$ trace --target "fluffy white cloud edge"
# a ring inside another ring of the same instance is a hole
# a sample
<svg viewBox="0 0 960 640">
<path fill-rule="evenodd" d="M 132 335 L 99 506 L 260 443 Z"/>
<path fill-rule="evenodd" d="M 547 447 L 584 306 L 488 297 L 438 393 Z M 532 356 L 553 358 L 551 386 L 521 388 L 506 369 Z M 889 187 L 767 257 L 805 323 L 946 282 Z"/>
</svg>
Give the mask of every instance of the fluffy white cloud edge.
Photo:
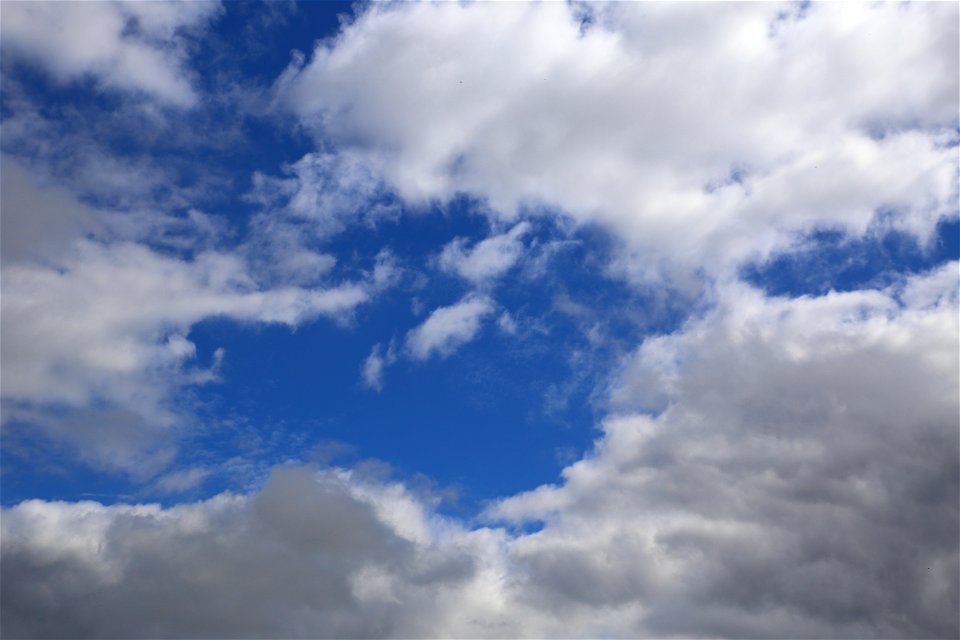
<svg viewBox="0 0 960 640">
<path fill-rule="evenodd" d="M 465 192 L 487 203 L 494 221 L 513 220 L 520 211 L 558 211 L 583 224 L 602 223 L 624 242 L 622 272 L 642 281 L 670 276 L 681 283 L 700 268 L 711 274 L 730 274 L 743 260 L 765 256 L 816 228 L 830 227 L 861 235 L 884 214 L 891 224 L 928 239 L 940 217 L 956 213 L 957 6 L 949 4 L 714 5 L 691 7 L 636 3 L 589 5 L 568 4 L 426 3 L 372 6 L 334 38 L 320 43 L 306 66 L 300 57 L 276 85 L 279 96 L 321 140 L 335 140 L 350 157 L 375 170 L 408 203 L 444 201 Z M 440 264 L 476 282 L 498 272 L 513 258 L 508 239 L 502 246 L 481 243 L 470 253 L 457 243 L 446 248 Z"/>
<path fill-rule="evenodd" d="M 221 9 L 219 1 L 201 0 L 188 2 L 104 2 L 92 3 L 52 2 L 13 2 L 5 5 L 4 19 L 0 28 L 5 52 L 20 59 L 38 63 L 56 79 L 65 82 L 91 77 L 110 89 L 144 94 L 165 104 L 180 107 L 192 107 L 198 99 L 185 66 L 186 50 L 184 34 L 202 29 Z"/>
</svg>

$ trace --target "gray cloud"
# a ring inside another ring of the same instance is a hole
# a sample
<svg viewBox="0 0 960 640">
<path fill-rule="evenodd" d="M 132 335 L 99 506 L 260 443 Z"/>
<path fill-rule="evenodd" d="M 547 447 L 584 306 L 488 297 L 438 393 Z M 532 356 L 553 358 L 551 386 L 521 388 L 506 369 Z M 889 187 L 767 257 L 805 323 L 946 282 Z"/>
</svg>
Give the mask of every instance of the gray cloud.
<svg viewBox="0 0 960 640">
<path fill-rule="evenodd" d="M 456 637 L 953 637 L 957 635 L 958 399 L 957 262 L 882 292 L 856 292 L 797 299 L 770 299 L 740 284 L 720 287 L 715 309 L 672 335 L 648 339 L 623 370 L 620 385 L 659 384 L 668 402 L 659 414 L 629 413 L 609 416 L 593 452 L 563 471 L 563 481 L 492 503 L 486 517 L 513 523 L 544 520 L 536 533 L 511 533 L 501 528 L 471 528 L 442 516 L 401 486 L 346 471 L 280 467 L 261 491 L 245 496 L 223 494 L 207 501 L 169 508 L 29 501 L 2 512 L 3 629 L 7 636 Z"/>
<path fill-rule="evenodd" d="M 76 504 L 27 502 L 3 514 L 3 613 L 5 637 L 160 637 L 382 637 L 411 632 L 421 624 L 408 608 L 413 603 L 421 614 L 433 607 L 419 591 L 455 588 L 472 579 L 475 569 L 471 557 L 460 549 L 425 546 L 377 510 L 405 508 L 404 497 L 389 496 L 382 486 L 379 495 L 365 496 L 334 473 L 316 473 L 304 468 L 279 468 L 257 495 L 246 497 L 222 495 L 206 502 L 163 510 L 154 506 L 104 507 L 91 503 Z"/>
<path fill-rule="evenodd" d="M 613 606 L 611 631 L 619 635 L 765 637 L 953 637 L 957 635 L 957 541 L 960 426 L 956 262 L 887 292 L 858 292 L 797 299 L 769 299 L 738 284 L 720 293 L 721 306 L 676 334 L 648 339 L 625 368 L 616 391 L 621 401 L 636 391 L 643 401 L 655 386 L 666 402 L 662 412 L 608 417 L 596 453 L 564 470 L 565 483 L 508 498 L 491 509 L 491 515 L 512 520 L 545 519 L 542 532 L 516 542 L 512 557 L 524 569 L 526 597 L 562 616 L 568 607 Z M 903 310 L 897 299 L 912 298 L 917 305 Z"/>
</svg>

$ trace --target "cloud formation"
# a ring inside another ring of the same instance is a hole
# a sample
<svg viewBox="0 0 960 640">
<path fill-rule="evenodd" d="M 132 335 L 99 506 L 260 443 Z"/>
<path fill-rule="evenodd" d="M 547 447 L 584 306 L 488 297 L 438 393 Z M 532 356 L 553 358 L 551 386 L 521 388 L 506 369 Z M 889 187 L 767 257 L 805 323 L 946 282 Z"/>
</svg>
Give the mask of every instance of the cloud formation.
<svg viewBox="0 0 960 640">
<path fill-rule="evenodd" d="M 250 323 L 278 323 L 293 327 L 320 317 L 344 318 L 390 282 L 393 268 L 388 255 L 381 256 L 370 273 L 353 281 L 300 286 L 295 282 L 263 282 L 242 253 L 204 247 L 203 215 L 195 214 L 180 239 L 193 255 L 180 256 L 166 248 L 120 238 L 110 228 L 122 214 L 88 208 L 63 188 L 37 187 L 30 172 L 5 160 L 4 186 L 9 176 L 23 178 L 12 188 L 3 190 L 4 234 L 18 241 L 14 251 L 4 251 L 2 325 L 4 423 L 32 423 L 49 437 L 77 448 L 82 458 L 98 465 L 138 472 L 156 469 L 172 455 L 168 447 L 153 452 L 157 464 L 148 464 L 143 455 L 161 443 L 169 446 L 173 428 L 184 418 L 173 397 L 181 387 L 214 381 L 221 352 L 209 363 L 197 363 L 195 346 L 187 337 L 192 326 L 206 318 L 221 317 Z M 137 226 L 137 217 L 125 224 Z"/>
<path fill-rule="evenodd" d="M 544 521 L 535 534 L 488 527 L 469 528 L 435 514 L 434 503 L 416 497 L 400 484 L 373 481 L 347 471 L 279 468 L 261 491 L 245 496 L 224 494 L 203 502 L 170 508 L 29 501 L 3 512 L 3 623 L 9 635 L 234 636 L 347 637 L 691 637 L 951 637 L 956 635 L 958 461 L 957 262 L 883 292 L 832 293 L 818 298 L 770 299 L 739 284 L 718 292 L 718 307 L 675 334 L 647 341 L 625 366 L 621 385 L 660 386 L 667 408 L 656 414 L 624 413 L 607 419 L 593 453 L 563 470 L 563 481 L 493 503 L 485 515 L 493 522 Z"/>
<path fill-rule="evenodd" d="M 278 468 L 260 492 L 251 496 L 222 494 L 204 502 L 162 509 L 155 505 L 105 507 L 89 501 L 71 504 L 30 501 L 3 512 L 3 632 L 10 637 L 44 636 L 195 637 L 349 637 L 426 636 L 444 628 L 458 636 L 476 614 L 468 609 L 453 609 L 495 584 L 492 568 L 476 563 L 496 548 L 497 534 L 481 530 L 470 532 L 425 514 L 423 506 L 400 486 L 363 484 L 340 472 L 315 473 L 302 468 Z M 53 616 L 47 607 L 72 603 Z"/>
<path fill-rule="evenodd" d="M 669 636 L 782 637 L 951 637 L 957 634 L 957 544 L 960 424 L 957 300 L 957 262 L 887 291 L 832 293 L 818 298 L 770 299 L 739 284 L 719 293 L 718 308 L 675 334 L 648 339 L 627 362 L 613 396 L 623 412 L 606 418 L 595 452 L 563 471 L 564 482 L 508 498 L 490 508 L 489 515 L 511 521 L 544 520 L 544 530 L 515 542 L 512 558 L 524 571 L 527 598 L 563 618 L 566 611 L 609 607 L 597 634 Z M 657 413 L 632 414 L 630 405 L 648 409 L 658 399 Z"/>
<path fill-rule="evenodd" d="M 459 347 L 474 338 L 480 329 L 482 321 L 494 311 L 494 303 L 487 297 L 474 294 L 469 294 L 453 305 L 436 308 L 423 323 L 409 332 L 406 341 L 408 351 L 414 359 L 425 360 L 435 355 L 442 358 L 450 355 Z"/>
<path fill-rule="evenodd" d="M 188 461 L 177 459 L 196 387 L 221 380 L 225 353 L 190 334 L 209 318 L 296 328 L 323 316 L 347 326 L 364 319 L 379 333 L 346 344 L 348 386 L 383 390 L 385 370 L 402 354 L 425 371 L 486 333 L 522 354 L 496 372 L 550 349 L 583 380 L 603 380 L 588 401 L 600 417 L 595 445 L 552 483 L 489 500 L 479 515 L 450 517 L 432 495 L 356 468 L 277 465 L 265 483 L 258 474 L 280 456 L 230 461 L 257 468 L 245 490 L 169 506 L 28 500 L 1 510 L 0 616 L 9 637 L 958 637 L 960 482 L 960 263 L 908 277 L 891 273 L 867 290 L 773 297 L 739 280 L 742 265 L 792 246 L 816 247 L 817 230 L 858 237 L 900 228 L 922 240 L 957 209 L 958 7 L 954 4 L 690 4 L 452 3 L 370 5 L 294 63 L 256 97 L 231 78 L 249 59 L 215 79 L 193 75 L 187 55 L 223 7 L 216 3 L 12 3 L 3 6 L 4 119 L 2 289 L 3 445 L 39 433 L 52 443 L 30 465 L 65 445 L 81 464 L 130 475 L 133 485 L 169 495 L 193 491 L 219 472 L 204 464 L 234 446 L 221 439 Z M 291 110 L 297 128 L 275 153 L 204 164 L 238 136 L 274 143 L 280 112 L 248 128 L 243 116 L 206 136 L 222 105 L 192 119 L 214 92 L 229 85 L 228 99 Z M 123 108 L 82 107 L 11 72 L 40 69 L 59 89 L 107 91 Z M 449 300 L 411 329 L 405 298 L 365 316 L 357 310 L 395 285 L 420 300 Z M 600 228 L 592 268 L 553 274 L 552 258 Z M 487 215 L 490 237 L 471 240 L 428 216 L 460 212 Z M 602 271 L 632 295 L 580 297 L 568 290 L 614 285 L 589 279 Z M 549 411 L 570 404 L 570 388 L 543 375 Z M 360 234 L 414 218 L 387 242 Z M 304 387 L 331 382 L 314 357 Z M 521 268 L 525 287 L 543 277 L 543 295 L 509 281 Z M 306 437 L 281 459 L 308 459 Z M 194 200 L 213 202 L 230 214 L 208 215 Z M 501 446 L 538 446 L 527 432 Z M 216 418 L 247 420 L 242 405 Z M 216 201 L 211 184 L 235 191 Z M 663 301 L 680 289 L 683 306 Z"/>
<path fill-rule="evenodd" d="M 439 256 L 438 262 L 441 269 L 455 274 L 475 284 L 480 284 L 502 275 L 517 263 L 523 255 L 524 248 L 522 237 L 530 231 L 530 223 L 523 222 L 517 224 L 507 232 L 489 237 L 476 243 L 473 247 L 467 248 L 465 238 L 456 238 L 445 246 Z"/>
<path fill-rule="evenodd" d="M 396 362 L 396 345 L 392 340 L 384 353 L 380 343 L 375 344 L 364 363 L 362 369 L 362 376 L 364 384 L 369 388 L 377 391 L 381 391 L 383 387 L 383 377 L 385 368 Z"/>
<path fill-rule="evenodd" d="M 277 87 L 287 104 L 320 139 L 332 139 L 380 170 L 385 180 L 408 202 L 426 202 L 468 193 L 487 200 L 494 215 L 510 220 L 523 210 L 555 209 L 583 223 L 601 222 L 628 245 L 622 269 L 641 280 L 703 268 L 723 271 L 789 243 L 793 235 L 826 226 L 861 235 L 881 211 L 893 213 L 893 223 L 927 238 L 939 217 L 955 213 L 957 160 L 954 150 L 957 84 L 957 7 L 948 4 L 816 5 L 722 5 L 679 7 L 642 3 L 600 5 L 441 3 L 373 6 L 334 38 L 320 43 L 305 66 L 298 58 Z"/>
<path fill-rule="evenodd" d="M 199 99 L 184 65 L 187 35 L 203 26 L 220 12 L 220 2 L 202 0 L 197 2 L 142 3 L 138 2 L 103 2 L 94 4 L 13 2 L 5 6 L 3 25 L 0 29 L 5 53 L 39 65 L 61 83 L 90 77 L 107 88 L 144 94 L 165 104 L 180 107 L 190 107 Z"/>
</svg>

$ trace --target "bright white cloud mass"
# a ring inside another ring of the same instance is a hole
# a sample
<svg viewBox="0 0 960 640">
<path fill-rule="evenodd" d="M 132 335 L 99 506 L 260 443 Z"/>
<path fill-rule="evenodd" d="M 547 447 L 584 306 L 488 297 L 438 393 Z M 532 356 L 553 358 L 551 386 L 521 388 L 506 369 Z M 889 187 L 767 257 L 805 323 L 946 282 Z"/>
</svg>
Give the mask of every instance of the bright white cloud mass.
<svg viewBox="0 0 960 640">
<path fill-rule="evenodd" d="M 253 5 L 210 2 L 27 3 L 14 0 L 2 6 L 2 302 L 2 518 L 0 522 L 0 637 L 634 637 L 947 638 L 960 636 L 960 228 L 958 224 L 960 17 L 955 3 L 448 3 Z"/>
</svg>

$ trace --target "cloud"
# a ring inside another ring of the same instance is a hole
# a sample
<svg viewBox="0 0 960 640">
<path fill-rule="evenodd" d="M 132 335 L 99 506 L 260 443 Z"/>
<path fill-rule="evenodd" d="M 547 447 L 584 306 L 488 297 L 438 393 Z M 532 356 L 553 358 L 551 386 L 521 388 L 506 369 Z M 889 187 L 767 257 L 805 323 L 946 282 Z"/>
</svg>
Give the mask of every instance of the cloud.
<svg viewBox="0 0 960 640">
<path fill-rule="evenodd" d="M 522 338 L 530 311 L 513 316 L 482 292 L 520 262 L 533 275 L 569 240 L 548 243 L 533 260 L 524 260 L 531 220 L 540 214 L 606 228 L 622 246 L 612 271 L 640 280 L 707 276 L 693 316 L 671 334 L 648 336 L 621 360 L 607 391 L 606 411 L 594 449 L 564 469 L 560 481 L 493 501 L 481 516 L 468 522 L 439 515 L 437 501 L 358 470 L 278 466 L 262 488 L 169 507 L 32 500 L 1 510 L 0 610 L 6 636 L 279 637 L 957 637 L 960 408 L 958 262 L 885 288 L 791 298 L 766 296 L 736 279 L 736 267 L 824 227 L 861 235 L 880 219 L 922 237 L 957 207 L 957 6 L 948 4 L 813 5 L 495 4 L 374 4 L 284 73 L 274 90 L 323 148 L 271 174 L 256 173 L 246 200 L 256 206 L 243 238 L 229 238 L 225 224 L 191 206 L 184 215 L 131 209 L 171 181 L 149 159 L 115 159 L 91 135 L 61 136 L 84 112 L 56 126 L 18 103 L 3 124 L 22 161 L 3 163 L 3 445 L 36 430 L 98 468 L 119 469 L 167 495 L 194 491 L 215 470 L 176 466 L 178 435 L 189 420 L 188 387 L 218 379 L 223 350 L 206 359 L 189 339 L 192 326 L 210 317 L 294 327 L 322 316 L 341 320 L 402 277 L 393 254 L 382 250 L 363 274 L 341 281 L 324 242 L 353 225 L 375 226 L 400 212 L 393 193 L 415 205 L 475 196 L 495 232 L 472 246 L 461 237 L 432 254 L 440 267 L 467 280 L 476 291 L 432 312 L 404 338 L 405 353 L 416 361 L 448 357 L 490 323 Z M 99 86 L 186 108 L 201 101 L 185 67 L 190 40 L 220 6 L 196 3 L 4 5 L 4 65 L 33 61 L 63 83 L 92 78 Z M 560 293 L 552 306 L 581 330 L 592 347 L 617 340 L 611 316 Z M 397 348 L 376 344 L 362 366 L 363 382 L 378 391 Z M 34 180 L 26 155 L 51 163 L 65 149 L 64 169 L 49 171 L 72 187 Z M 579 348 L 567 356 L 580 377 L 599 368 Z M 567 402 L 567 386 L 550 384 L 550 403 Z"/>
<path fill-rule="evenodd" d="M 563 481 L 494 502 L 485 517 L 515 524 L 543 520 L 540 531 L 467 526 L 436 514 L 436 503 L 414 495 L 402 485 L 341 469 L 276 468 L 263 490 L 170 507 L 27 501 L 2 513 L 2 614 L 8 635 L 152 636 L 415 637 L 955 637 L 957 629 L 958 405 L 957 268 L 956 262 L 882 292 L 833 293 L 815 298 L 771 299 L 739 283 L 718 290 L 716 308 L 676 333 L 646 341 L 622 373 L 621 385 L 660 385 L 668 400 L 662 412 L 609 415 L 593 452 L 563 470 Z"/>
<path fill-rule="evenodd" d="M 284 167 L 284 172 L 290 177 L 278 178 L 257 171 L 253 177 L 251 190 L 246 199 L 261 205 L 272 218 L 278 215 L 297 222 L 310 222 L 318 236 L 326 237 L 339 233 L 349 225 L 361 222 L 372 224 L 385 217 L 391 217 L 395 212 L 386 200 L 388 195 L 375 165 L 371 165 L 361 156 L 345 152 L 341 153 L 309 153 L 293 164 Z"/>
<path fill-rule="evenodd" d="M 518 330 L 517 322 L 508 312 L 504 311 L 497 319 L 497 326 L 502 332 L 508 335 L 516 335 Z"/>
<path fill-rule="evenodd" d="M 70 192 L 55 185 L 37 188 L 30 173 L 4 159 L 4 248 L 2 320 L 3 388 L 5 438 L 11 437 L 10 424 L 33 425 L 48 437 L 77 448 L 85 461 L 137 473 L 154 472 L 170 460 L 171 439 L 185 417 L 175 393 L 186 386 L 214 381 L 222 352 L 206 365 L 197 360 L 195 346 L 186 338 L 192 326 L 206 318 L 221 317 L 243 322 L 283 324 L 294 327 L 322 316 L 341 320 L 393 281 L 396 271 L 389 254 L 379 255 L 372 272 L 355 280 L 332 284 L 314 277 L 307 286 L 299 286 L 294 278 L 263 283 L 242 252 L 207 248 L 209 234 L 218 235 L 203 214 L 194 211 L 182 222 L 177 241 L 188 250 L 172 253 L 155 231 L 163 228 L 163 217 L 154 220 L 148 231 L 130 231 L 129 236 L 150 235 L 154 248 L 114 233 L 122 214 L 83 206 Z M 6 178 L 20 178 L 9 190 Z M 7 239 L 18 241 L 8 254 Z M 156 464 L 143 457 L 147 451 Z M 138 220 L 125 222 L 135 228 Z"/>
<path fill-rule="evenodd" d="M 362 369 L 362 375 L 364 384 L 368 387 L 379 392 L 383 387 L 383 375 L 385 367 L 389 366 L 396 361 L 396 348 L 395 343 L 391 341 L 385 353 L 382 353 L 382 349 L 379 343 L 374 346 L 364 363 Z"/>
<path fill-rule="evenodd" d="M 246 249 L 257 266 L 257 272 L 274 281 L 308 285 L 319 281 L 335 265 L 335 258 L 321 250 L 324 243 L 348 228 L 363 225 L 371 228 L 400 214 L 374 169 L 349 153 L 309 153 L 295 163 L 282 167 L 287 177 L 274 177 L 258 171 L 253 174 L 251 189 L 243 198 L 259 206 L 260 211 L 252 217 L 250 224 L 252 230 Z M 398 274 L 386 252 L 378 257 L 379 278 L 385 282 Z"/>
<path fill-rule="evenodd" d="M 482 283 L 502 275 L 521 259 L 524 248 L 521 238 L 531 230 L 529 223 L 524 222 L 516 225 L 505 233 L 484 239 L 471 248 L 465 248 L 466 240 L 460 237 L 445 245 L 438 259 L 439 266 L 444 270 L 453 273 L 476 284 Z"/>
<path fill-rule="evenodd" d="M 39 185 L 30 172 L 6 155 L 1 155 L 0 160 L 0 191 L 3 195 L 3 230 L 0 251 L 4 265 L 27 260 L 40 261 L 54 259 L 67 249 L 75 237 L 98 228 L 94 212 L 79 202 L 67 191 L 52 185 Z"/>
<path fill-rule="evenodd" d="M 436 308 L 422 324 L 409 332 L 407 336 L 407 348 L 411 356 L 419 360 L 425 360 L 437 354 L 442 358 L 450 355 L 460 347 L 474 338 L 480 329 L 482 320 L 493 312 L 494 304 L 489 298 L 470 293 L 455 305 Z"/>
<path fill-rule="evenodd" d="M 488 515 L 510 521 L 545 520 L 542 532 L 516 539 L 510 558 L 520 568 L 523 598 L 563 620 L 603 608 L 602 624 L 586 634 L 631 636 L 822 637 L 951 637 L 956 635 L 958 483 L 958 384 L 957 267 L 956 262 L 887 291 L 833 293 L 815 298 L 769 298 L 740 284 L 719 291 L 717 308 L 676 333 L 648 339 L 629 360 L 614 391 L 616 413 L 606 419 L 594 453 L 564 470 L 562 483 L 513 496 L 493 505 Z M 649 410 L 651 395 L 662 398 L 655 413 L 631 413 L 631 406 Z M 904 308 L 900 299 L 924 290 L 923 300 Z"/>
<path fill-rule="evenodd" d="M 221 10 L 218 2 L 139 3 L 134 2 L 105 2 L 92 5 L 71 3 L 13 3 L 6 7 L 1 31 L 5 53 L 40 65 L 58 81 L 68 82 L 91 77 L 107 88 L 145 94 L 163 103 L 180 107 L 190 107 L 199 99 L 183 67 L 187 53 L 186 35 L 206 25 Z"/>
<path fill-rule="evenodd" d="M 201 484 L 205 478 L 209 475 L 210 471 L 199 467 L 179 470 L 168 473 L 157 479 L 155 486 L 157 491 L 166 494 L 181 494 L 195 488 Z"/>
<path fill-rule="evenodd" d="M 482 619 L 486 613 L 468 605 L 495 585 L 494 568 L 475 561 L 494 550 L 502 535 L 482 530 L 469 532 L 426 513 L 422 505 L 400 486 L 364 484 L 341 472 L 315 472 L 302 468 L 277 468 L 261 491 L 249 496 L 222 494 L 204 502 L 164 509 L 154 505 L 104 507 L 91 501 L 72 504 L 29 501 L 2 513 L 2 606 L 5 635 L 12 637 L 61 635 L 142 637 L 146 636 L 327 637 L 418 637 L 435 634 L 462 635 L 473 619 Z M 48 608 L 56 601 L 66 605 L 55 614 Z"/>
<path fill-rule="evenodd" d="M 676 333 L 645 342 L 623 373 L 622 385 L 641 381 L 662 387 L 670 402 L 661 414 L 610 416 L 594 453 L 564 470 L 564 482 L 502 500 L 490 508 L 489 517 L 512 521 L 545 520 L 543 530 L 528 535 L 481 528 L 471 531 L 438 517 L 400 486 L 369 483 L 342 471 L 277 470 L 262 492 L 243 497 L 225 494 L 201 503 L 170 508 L 27 502 L 3 513 L 4 624 L 22 634 L 57 634 L 60 625 L 89 634 L 191 636 L 213 633 L 304 636 L 542 636 L 662 636 L 947 637 L 955 635 L 957 468 L 957 262 L 884 292 L 854 292 L 810 298 L 770 299 L 740 284 L 719 292 L 717 309 Z M 71 603 L 50 616 L 49 603 Z"/>
<path fill-rule="evenodd" d="M 701 267 L 724 273 L 747 258 L 765 255 L 817 227 L 832 227 L 861 235 L 881 210 L 910 232 L 927 237 L 940 217 L 956 212 L 957 7 L 950 5 L 717 5 L 696 8 L 640 3 L 588 6 L 545 3 L 518 6 L 481 3 L 374 5 L 333 39 L 320 42 L 307 65 L 291 67 L 278 87 L 286 103 L 316 135 L 379 168 L 385 181 L 408 202 L 430 202 L 468 193 L 487 201 L 495 217 L 511 220 L 522 210 L 562 212 L 582 223 L 602 223 L 626 244 L 621 271 L 640 280 L 690 273 Z"/>
</svg>

